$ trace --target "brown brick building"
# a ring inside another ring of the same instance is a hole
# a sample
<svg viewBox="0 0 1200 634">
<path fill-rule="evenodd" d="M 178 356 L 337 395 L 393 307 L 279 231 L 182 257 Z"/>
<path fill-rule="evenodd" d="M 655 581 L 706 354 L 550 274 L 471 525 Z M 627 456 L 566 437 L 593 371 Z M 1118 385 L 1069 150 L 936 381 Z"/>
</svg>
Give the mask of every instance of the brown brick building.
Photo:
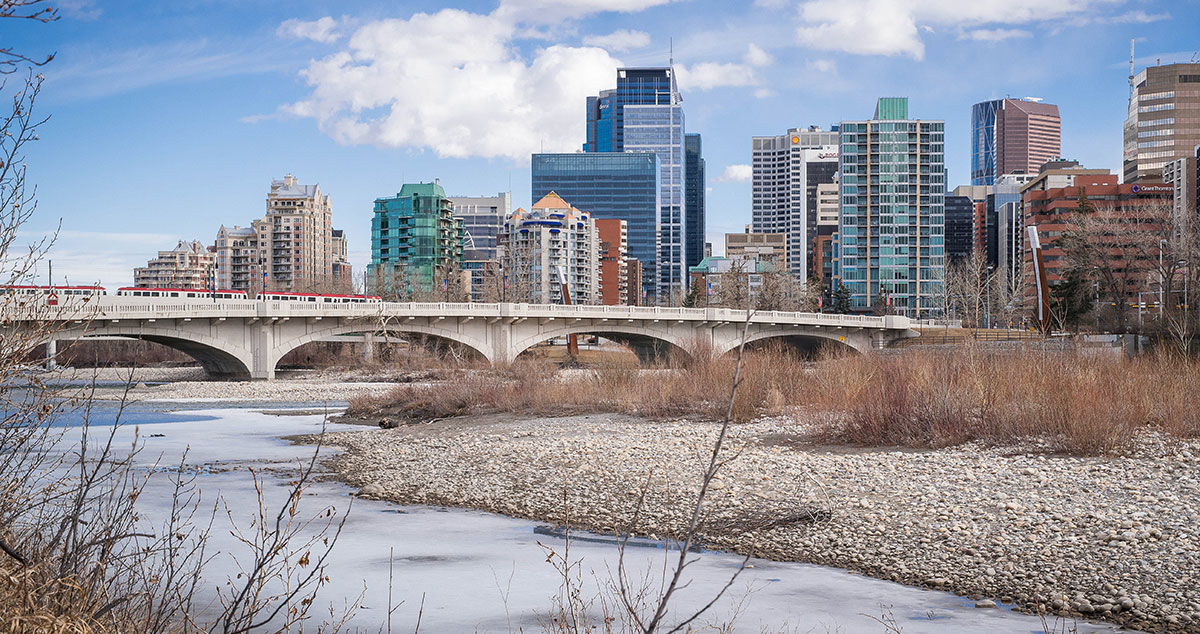
<svg viewBox="0 0 1200 634">
<path fill-rule="evenodd" d="M 1162 231 L 1163 208 L 1169 209 L 1172 203 L 1173 187 L 1159 183 L 1121 184 L 1105 184 L 1059 187 L 1045 189 L 1027 188 L 1023 194 L 1024 225 L 1037 227 L 1049 284 L 1053 287 L 1064 279 L 1069 265 L 1064 251 L 1059 242 L 1064 233 L 1074 228 L 1073 217 L 1079 208 L 1082 195 L 1094 206 L 1097 216 L 1113 230 L 1113 239 L 1124 245 L 1138 244 L 1140 232 L 1146 234 L 1141 249 L 1114 244 L 1110 250 L 1112 257 L 1120 260 L 1112 269 L 1125 280 L 1133 293 L 1150 290 L 1154 267 L 1153 254 L 1158 252 L 1156 244 Z M 1027 299 L 1036 297 L 1031 251 L 1026 247 L 1023 251 L 1024 295 Z M 1090 180 L 1098 177 L 1091 174 Z"/>
</svg>

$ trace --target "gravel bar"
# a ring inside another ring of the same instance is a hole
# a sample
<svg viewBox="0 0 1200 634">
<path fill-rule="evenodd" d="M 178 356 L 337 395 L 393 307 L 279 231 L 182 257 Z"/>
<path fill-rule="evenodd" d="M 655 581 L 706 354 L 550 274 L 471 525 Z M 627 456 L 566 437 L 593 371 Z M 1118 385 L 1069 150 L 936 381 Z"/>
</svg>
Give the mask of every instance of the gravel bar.
<svg viewBox="0 0 1200 634">
<path fill-rule="evenodd" d="M 1053 455 L 1035 448 L 991 447 L 975 444 L 939 450 L 863 449 L 809 444 L 811 428 L 786 417 L 733 427 L 727 456 L 737 455 L 714 482 L 702 537 L 705 546 L 779 560 L 808 562 L 855 570 L 872 576 L 1012 604 L 1022 610 L 1113 622 L 1147 631 L 1200 632 L 1200 444 L 1165 441 L 1152 433 L 1139 438 L 1129 456 L 1081 457 Z M 562 522 L 599 531 L 627 530 L 640 492 L 646 488 L 645 508 L 635 532 L 656 537 L 673 533 L 683 526 L 719 426 L 709 422 L 654 422 L 619 414 L 530 419 L 490 414 L 373 431 L 331 433 L 325 442 L 347 450 L 329 460 L 330 467 L 362 495 L 407 504 L 435 504 L 477 509 L 552 522 Z"/>
</svg>

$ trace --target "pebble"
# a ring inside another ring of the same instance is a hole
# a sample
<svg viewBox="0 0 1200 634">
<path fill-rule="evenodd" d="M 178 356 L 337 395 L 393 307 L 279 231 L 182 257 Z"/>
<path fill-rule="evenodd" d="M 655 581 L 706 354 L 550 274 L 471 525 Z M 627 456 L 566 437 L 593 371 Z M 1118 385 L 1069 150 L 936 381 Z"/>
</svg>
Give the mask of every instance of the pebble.
<svg viewBox="0 0 1200 634">
<path fill-rule="evenodd" d="M 1200 463 L 1181 458 L 1183 450 L 1200 456 L 1200 444 L 1148 434 L 1132 440 L 1126 456 L 1082 457 L 1048 454 L 1042 445 L 989 447 L 977 443 L 927 452 L 816 447 L 798 441 L 807 431 L 804 421 L 781 416 L 731 428 L 727 456 L 737 455 L 711 484 L 702 541 L 707 547 L 839 567 L 887 579 L 979 597 L 975 605 L 1015 604 L 1019 610 L 1106 620 L 1139 629 L 1200 632 L 1200 529 Z M 706 421 L 649 421 L 628 415 L 532 418 L 493 416 L 382 430 L 330 433 L 325 442 L 347 450 L 329 460 L 329 466 L 352 486 L 380 485 L 383 498 L 405 504 L 451 505 L 555 522 L 606 531 L 629 522 L 642 489 L 646 489 L 637 534 L 677 534 L 686 523 L 718 425 Z"/>
</svg>

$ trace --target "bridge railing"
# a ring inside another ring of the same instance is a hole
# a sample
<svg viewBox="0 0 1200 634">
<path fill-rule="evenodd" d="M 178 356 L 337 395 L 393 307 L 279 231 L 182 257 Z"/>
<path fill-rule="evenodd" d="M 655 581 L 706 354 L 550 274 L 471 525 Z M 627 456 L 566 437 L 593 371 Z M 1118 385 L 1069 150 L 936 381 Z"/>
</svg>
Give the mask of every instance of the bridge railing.
<svg viewBox="0 0 1200 634">
<path fill-rule="evenodd" d="M 159 301 L 143 298 L 103 297 L 88 304 L 95 319 L 166 319 L 255 317 L 260 318 L 377 318 L 381 320 L 413 317 L 577 318 L 581 319 L 672 320 L 736 323 L 746 321 L 746 311 L 724 308 L 689 308 L 646 306 L 580 305 L 559 305 L 508 303 L 458 303 L 424 302 L 418 303 L 332 304 L 297 302 L 227 300 Z M 769 311 L 756 311 L 750 318 L 755 323 L 884 329 L 907 329 L 911 327 L 910 319 L 900 316 L 879 316 Z M 21 320 L 44 320 L 48 317 L 31 314 L 26 316 L 6 313 L 6 317 Z M 60 310 L 68 312 L 78 299 L 69 297 Z"/>
</svg>

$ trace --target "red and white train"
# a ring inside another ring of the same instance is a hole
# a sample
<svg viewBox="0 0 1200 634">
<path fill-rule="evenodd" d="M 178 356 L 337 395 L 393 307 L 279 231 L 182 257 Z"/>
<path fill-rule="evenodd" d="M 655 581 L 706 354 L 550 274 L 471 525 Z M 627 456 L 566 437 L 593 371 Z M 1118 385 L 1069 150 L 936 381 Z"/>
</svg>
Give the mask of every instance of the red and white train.
<svg viewBox="0 0 1200 634">
<path fill-rule="evenodd" d="M 154 288 L 132 287 L 122 287 L 117 290 L 117 296 L 168 298 L 178 298 L 237 299 L 244 300 L 248 298 L 247 292 L 242 290 L 205 289 L 185 288 Z"/>
<path fill-rule="evenodd" d="M 0 287 L 4 292 L 19 295 L 42 295 L 46 296 L 53 295 L 60 297 L 75 296 L 82 296 L 105 295 L 106 291 L 103 287 L 97 286 L 47 286 L 25 285 L 11 285 Z"/>
<path fill-rule="evenodd" d="M 279 301 L 321 303 L 377 303 L 383 301 L 379 296 L 357 295 L 276 292 L 259 293 L 257 298 L 266 301 Z"/>
<path fill-rule="evenodd" d="M 251 298 L 245 290 L 215 289 L 122 287 L 117 289 L 116 295 L 124 297 L 233 300 L 246 300 Z M 266 301 L 281 301 L 332 304 L 361 303 L 377 303 L 382 301 L 381 297 L 366 295 L 302 293 L 278 292 L 259 292 L 254 299 Z M 62 297 L 107 295 L 106 288 L 99 286 L 53 286 L 12 285 L 0 287 L 0 292 L 29 296 L 43 296 L 56 299 Z"/>
</svg>

